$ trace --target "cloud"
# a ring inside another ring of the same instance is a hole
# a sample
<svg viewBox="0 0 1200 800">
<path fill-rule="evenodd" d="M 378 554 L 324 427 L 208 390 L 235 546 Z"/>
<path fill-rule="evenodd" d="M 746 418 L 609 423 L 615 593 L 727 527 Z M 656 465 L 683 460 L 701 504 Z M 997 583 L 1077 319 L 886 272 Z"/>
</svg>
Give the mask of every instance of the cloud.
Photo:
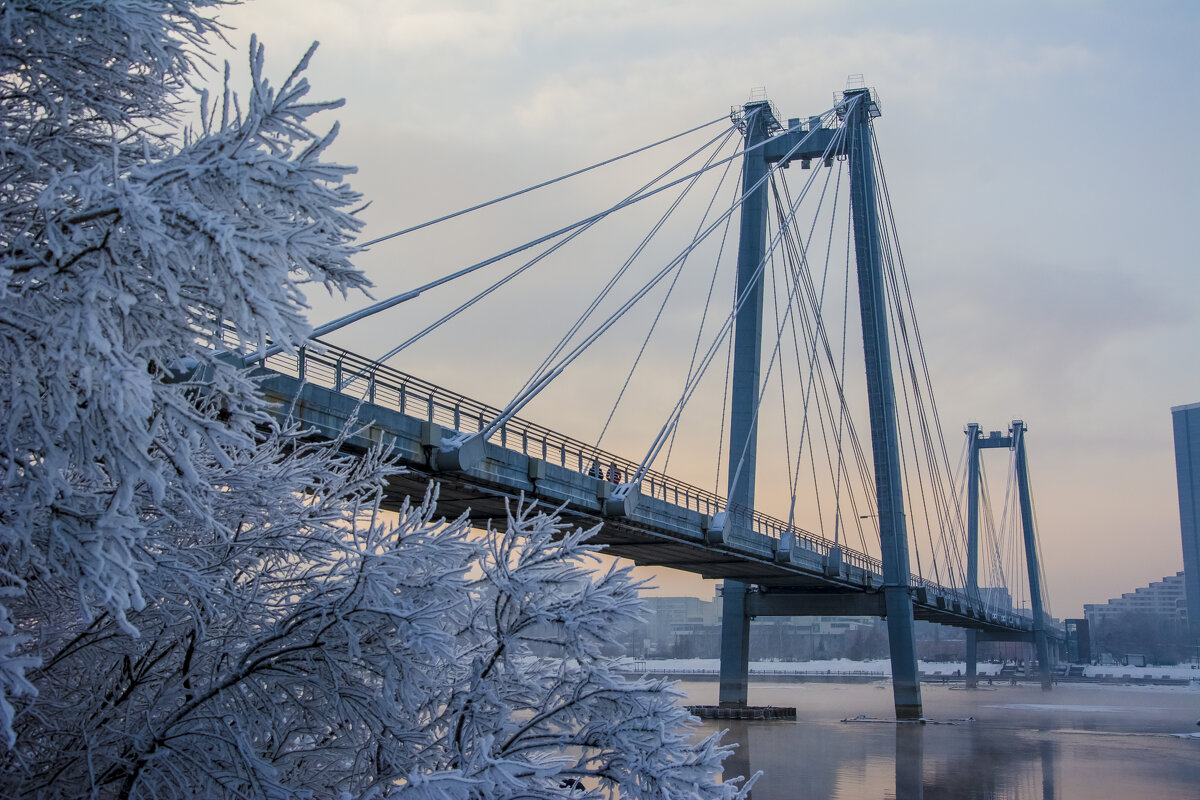
<svg viewBox="0 0 1200 800">
<path fill-rule="evenodd" d="M 1167 407 L 1200 399 L 1200 319 L 1191 226 L 1200 209 L 1195 190 L 1200 164 L 1190 153 L 1198 113 L 1169 78 L 1195 73 L 1194 5 L 1165 5 L 1152 12 L 1133 5 L 797 2 L 562 2 L 547 0 L 425 2 L 260 0 L 222 14 L 240 44 L 255 29 L 268 44 L 268 67 L 283 76 L 312 39 L 323 40 L 310 76 L 317 98 L 347 96 L 336 157 L 362 168 L 354 181 L 375 203 L 366 213 L 371 234 L 387 232 L 564 172 L 717 117 L 763 84 L 785 116 L 806 116 L 828 107 L 849 73 L 861 73 L 882 93 L 883 117 L 876 123 L 944 423 L 953 449 L 968 418 L 998 429 L 1015 416 L 1028 419 L 1037 456 L 1041 518 L 1054 524 L 1043 540 L 1053 584 L 1057 562 L 1088 566 L 1110 559 L 1101 547 L 1077 548 L 1078 540 L 1117 542 L 1139 524 L 1142 560 L 1095 586 L 1070 586 L 1076 572 L 1060 574 L 1057 609 L 1118 594 L 1178 569 Z M 403 366 L 460 389 L 475 385 L 493 401 L 557 339 L 591 286 L 624 258 L 637 220 L 622 220 L 554 273 L 540 273 L 425 350 L 411 354 Z M 589 182 L 573 182 L 550 196 L 377 248 L 361 261 L 384 295 L 588 213 L 631 190 L 644 175 L 606 172 Z M 560 391 L 561 407 L 538 410 L 573 434 L 607 412 L 611 383 L 623 378 L 630 353 L 601 354 Z M 439 315 L 453 292 L 440 292 L 344 339 L 371 352 Z M 668 395 L 667 370 L 652 367 L 651 398 Z M 334 305 L 314 297 L 314 318 L 327 319 Z M 615 439 L 635 451 L 644 445 L 633 433 Z"/>
</svg>

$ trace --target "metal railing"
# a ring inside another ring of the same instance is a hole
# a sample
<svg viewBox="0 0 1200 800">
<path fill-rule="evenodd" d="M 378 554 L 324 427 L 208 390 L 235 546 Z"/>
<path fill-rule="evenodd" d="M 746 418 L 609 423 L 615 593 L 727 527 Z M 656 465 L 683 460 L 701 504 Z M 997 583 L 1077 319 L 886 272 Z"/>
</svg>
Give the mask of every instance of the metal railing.
<svg viewBox="0 0 1200 800">
<path fill-rule="evenodd" d="M 463 433 L 477 433 L 500 414 L 501 410 L 336 346 L 320 341 L 295 351 L 285 351 L 268 357 L 259 364 L 270 370 Z M 883 571 L 882 561 L 867 554 L 841 546 L 821 536 L 750 508 L 728 507 L 724 497 L 655 471 L 647 471 L 639 488 L 643 495 L 709 516 L 723 512 L 737 525 L 779 541 L 790 533 L 795 547 L 825 556 L 836 546 L 841 548 L 843 563 L 865 571 L 881 582 Z M 488 437 L 488 442 L 584 474 L 619 484 L 638 471 L 640 464 L 515 416 Z M 962 609 L 983 604 L 970 602 L 960 588 L 943 586 L 918 574 L 909 574 L 910 587 L 926 589 L 960 603 Z M 231 349 L 241 351 L 234 331 L 226 330 L 226 342 Z M 1015 612 L 1010 623 L 1019 626 Z"/>
</svg>

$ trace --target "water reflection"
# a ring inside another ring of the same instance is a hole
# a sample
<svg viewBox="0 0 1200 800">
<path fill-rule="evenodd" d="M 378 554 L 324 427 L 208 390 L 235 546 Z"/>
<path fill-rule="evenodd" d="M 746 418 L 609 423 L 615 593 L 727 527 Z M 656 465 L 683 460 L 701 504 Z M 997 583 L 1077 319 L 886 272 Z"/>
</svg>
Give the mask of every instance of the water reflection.
<svg viewBox="0 0 1200 800">
<path fill-rule="evenodd" d="M 895 727 L 895 796 L 897 800 L 924 800 L 923 784 L 924 770 L 924 725 L 898 722 Z"/>
<path fill-rule="evenodd" d="M 792 695 L 802 717 L 796 722 L 721 722 L 729 731 L 725 740 L 741 744 L 735 755 L 726 761 L 726 776 L 765 773 L 753 790 L 753 800 L 861 800 L 1055 800 L 1062 797 L 1194 796 L 1200 777 L 1200 742 L 1173 738 L 1162 730 L 1183 730 L 1195 724 L 1189 705 L 1195 705 L 1196 695 L 1162 698 L 1151 704 L 1147 695 L 1133 695 L 1114 704 L 1111 693 L 1083 704 L 1080 697 L 1061 697 L 1062 709 L 1056 712 L 1016 691 L 942 697 L 959 705 L 952 711 L 943 706 L 943 724 L 897 724 L 893 722 L 841 721 L 830 710 L 852 719 L 860 707 L 871 717 L 883 717 L 868 690 L 795 687 Z"/>
<path fill-rule="evenodd" d="M 1054 753 L 1055 747 L 1053 743 L 1049 741 L 1040 742 L 1041 758 L 1042 784 L 1042 794 L 1043 800 L 1054 800 L 1055 796 L 1054 769 Z"/>
<path fill-rule="evenodd" d="M 1054 770 L 1055 744 L 1050 740 L 1035 741 L 1018 730 L 997 731 L 981 724 L 967 723 L 958 728 L 963 747 L 955 749 L 954 742 L 946 742 L 944 732 L 932 728 L 913 734 L 897 729 L 896 799 L 901 800 L 912 798 L 935 800 L 955 798 L 973 798 L 977 800 L 1052 800 L 1055 796 Z M 938 757 L 926 766 L 924 759 L 923 743 L 925 737 L 931 738 Z M 913 782 L 907 775 L 914 770 L 922 774 L 922 781 Z M 905 736 L 915 738 L 919 745 L 901 744 Z M 902 758 L 914 761 L 915 765 L 900 764 Z"/>
<path fill-rule="evenodd" d="M 724 764 L 726 776 L 749 776 L 758 770 L 766 771 L 751 794 L 757 800 L 777 798 L 880 798 L 884 800 L 1055 800 L 1055 768 L 1056 745 L 1050 741 L 1032 742 L 1016 731 L 1001 732 L 999 744 L 993 731 L 967 723 L 951 726 L 878 723 L 795 724 L 789 723 L 731 722 L 727 739 L 740 745 Z"/>
<path fill-rule="evenodd" d="M 747 779 L 759 770 L 751 767 L 750 751 L 752 746 L 748 728 L 744 723 L 733 723 L 741 726 L 736 733 L 731 729 L 724 739 L 728 743 L 732 742 L 737 744 L 731 755 L 727 757 L 723 763 L 723 773 L 726 778 L 730 778 L 740 776 Z"/>
</svg>

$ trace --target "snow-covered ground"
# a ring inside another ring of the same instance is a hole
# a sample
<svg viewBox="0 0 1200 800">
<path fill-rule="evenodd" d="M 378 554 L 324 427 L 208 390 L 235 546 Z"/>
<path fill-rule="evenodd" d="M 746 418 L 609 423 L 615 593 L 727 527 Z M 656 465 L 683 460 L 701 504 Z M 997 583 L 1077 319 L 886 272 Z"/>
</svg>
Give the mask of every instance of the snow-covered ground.
<svg viewBox="0 0 1200 800">
<path fill-rule="evenodd" d="M 807 675 L 824 673 L 890 676 L 890 662 L 885 659 L 858 661 L 842 659 L 798 662 L 772 661 L 752 661 L 749 666 L 751 674 L 786 674 Z M 1187 664 L 1174 666 L 1129 667 L 1117 665 L 1085 666 L 1084 673 L 1086 677 L 1190 679 L 1200 683 L 1200 669 L 1193 669 Z M 719 659 L 626 659 L 622 669 L 632 672 L 683 674 L 716 674 L 719 670 Z M 965 673 L 965 662 L 926 662 L 922 661 L 918 663 L 919 671 L 927 675 L 952 675 Z M 994 663 L 978 663 L 978 675 L 993 676 L 998 674 L 1002 665 Z"/>
</svg>

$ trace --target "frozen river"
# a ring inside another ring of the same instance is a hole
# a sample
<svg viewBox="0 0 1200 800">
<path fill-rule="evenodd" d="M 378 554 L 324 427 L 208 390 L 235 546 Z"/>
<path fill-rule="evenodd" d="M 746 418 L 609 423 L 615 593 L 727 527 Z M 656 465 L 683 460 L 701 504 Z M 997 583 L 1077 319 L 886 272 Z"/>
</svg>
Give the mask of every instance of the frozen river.
<svg viewBox="0 0 1200 800">
<path fill-rule="evenodd" d="M 942 685 L 923 685 L 924 708 L 930 725 L 841 720 L 858 717 L 893 718 L 891 684 L 879 684 L 751 683 L 751 704 L 796 706 L 796 722 L 706 721 L 705 730 L 730 729 L 725 741 L 740 743 L 739 752 L 725 763 L 729 775 L 765 772 L 753 790 L 754 800 L 859 800 L 893 798 L 900 800 L 1117 800 L 1149 798 L 1200 800 L 1200 717 L 1200 688 L 1058 685 L 1049 694 L 1034 685 L 982 687 L 974 692 Z M 717 682 L 683 682 L 690 703 L 707 704 L 716 702 Z"/>
</svg>

